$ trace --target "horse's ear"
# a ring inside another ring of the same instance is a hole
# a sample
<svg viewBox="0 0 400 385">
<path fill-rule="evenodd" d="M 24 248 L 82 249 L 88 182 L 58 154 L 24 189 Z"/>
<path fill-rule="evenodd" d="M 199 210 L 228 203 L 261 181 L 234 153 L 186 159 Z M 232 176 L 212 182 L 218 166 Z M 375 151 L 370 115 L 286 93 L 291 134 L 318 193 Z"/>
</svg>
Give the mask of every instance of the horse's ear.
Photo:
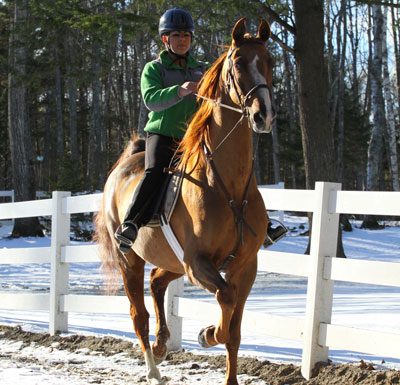
<svg viewBox="0 0 400 385">
<path fill-rule="evenodd" d="M 240 45 L 246 32 L 246 18 L 241 18 L 241 19 L 237 21 L 232 31 L 232 39 L 236 46 Z"/>
<path fill-rule="evenodd" d="M 269 24 L 265 20 L 261 19 L 259 24 L 257 33 L 256 37 L 265 42 L 270 38 L 271 32 Z"/>
</svg>

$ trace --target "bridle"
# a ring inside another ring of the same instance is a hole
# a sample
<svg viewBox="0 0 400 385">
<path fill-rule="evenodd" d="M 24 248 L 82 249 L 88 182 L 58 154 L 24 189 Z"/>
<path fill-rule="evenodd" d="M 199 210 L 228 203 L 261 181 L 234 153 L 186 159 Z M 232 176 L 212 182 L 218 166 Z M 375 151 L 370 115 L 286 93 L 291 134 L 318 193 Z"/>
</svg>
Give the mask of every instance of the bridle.
<svg viewBox="0 0 400 385">
<path fill-rule="evenodd" d="M 227 55 L 228 65 L 227 76 L 224 84 L 226 91 L 229 96 L 230 92 L 230 88 L 233 88 L 240 105 L 242 114 L 248 115 L 248 110 L 247 103 L 251 98 L 256 91 L 261 88 L 266 88 L 268 91 L 272 102 L 272 91 L 267 83 L 261 83 L 257 84 L 250 89 L 245 95 L 240 88 L 239 83 L 236 77 L 233 69 L 234 65 L 232 57 L 235 51 L 239 49 L 239 47 L 235 47 L 231 48 Z M 265 44 L 260 41 L 251 41 L 255 43 L 263 45 Z"/>
</svg>

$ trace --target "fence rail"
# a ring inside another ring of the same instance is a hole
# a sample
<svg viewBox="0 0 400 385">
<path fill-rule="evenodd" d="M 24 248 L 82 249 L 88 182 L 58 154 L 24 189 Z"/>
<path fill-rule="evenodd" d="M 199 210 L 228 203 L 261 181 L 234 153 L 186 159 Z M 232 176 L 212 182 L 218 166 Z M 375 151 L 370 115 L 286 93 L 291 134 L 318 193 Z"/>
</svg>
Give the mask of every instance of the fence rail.
<svg viewBox="0 0 400 385">
<path fill-rule="evenodd" d="M 303 342 L 302 373 L 305 378 L 309 378 L 316 361 L 327 360 L 329 347 L 360 351 L 400 358 L 400 334 L 371 331 L 331 324 L 333 289 L 334 280 L 400 287 L 400 263 L 335 258 L 338 232 L 339 214 L 344 213 L 400 216 L 400 192 L 358 192 L 340 191 L 340 184 L 317 182 L 315 190 L 287 190 L 261 187 L 260 191 L 267 207 L 272 210 L 313 212 L 313 227 L 309 255 L 260 250 L 258 258 L 258 270 L 308 278 L 305 318 L 299 318 L 278 316 L 245 311 L 242 326 L 272 336 Z M 71 197 L 69 192 L 53 192 L 52 198 L 26 202 L 0 204 L 0 219 L 50 215 L 52 219 L 52 235 L 50 247 L 18 249 L 0 249 L 0 264 L 50 263 L 51 279 L 49 294 L 16 294 L 0 293 L 0 308 L 23 310 L 49 310 L 49 329 L 51 334 L 68 329 L 68 312 L 126 313 L 129 305 L 126 297 L 82 295 L 68 294 L 68 267 L 70 263 L 98 261 L 97 245 L 73 245 L 69 244 L 70 216 L 76 213 L 97 211 L 102 194 Z M 210 316 L 219 314 L 219 305 L 183 297 L 183 279 L 172 282 L 166 296 L 166 314 L 171 333 L 170 348 L 179 348 L 181 344 L 183 317 L 208 321 Z M 146 304 L 152 309 L 151 298 L 146 296 Z"/>
</svg>

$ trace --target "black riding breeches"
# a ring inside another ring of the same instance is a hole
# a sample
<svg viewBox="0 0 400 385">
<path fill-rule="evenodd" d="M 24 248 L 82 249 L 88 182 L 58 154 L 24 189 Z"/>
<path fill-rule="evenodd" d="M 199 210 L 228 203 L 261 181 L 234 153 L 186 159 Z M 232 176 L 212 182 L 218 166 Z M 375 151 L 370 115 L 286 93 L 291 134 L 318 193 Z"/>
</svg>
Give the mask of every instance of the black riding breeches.
<svg viewBox="0 0 400 385">
<path fill-rule="evenodd" d="M 146 137 L 145 164 L 145 172 L 134 193 L 131 204 L 125 217 L 124 221 L 130 220 L 136 223 L 139 227 L 147 224 L 151 219 L 157 208 L 156 206 L 159 199 L 159 195 L 168 176 L 168 174 L 164 172 L 164 168 L 168 167 L 175 152 L 177 143 L 175 139 L 158 134 L 148 133 Z"/>
</svg>

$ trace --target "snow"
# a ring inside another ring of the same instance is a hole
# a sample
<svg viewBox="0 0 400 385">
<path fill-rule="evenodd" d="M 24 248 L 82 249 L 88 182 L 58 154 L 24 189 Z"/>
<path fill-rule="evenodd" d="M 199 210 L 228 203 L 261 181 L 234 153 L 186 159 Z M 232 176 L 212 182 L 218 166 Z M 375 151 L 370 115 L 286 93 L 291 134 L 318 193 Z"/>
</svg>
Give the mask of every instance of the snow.
<svg viewBox="0 0 400 385">
<path fill-rule="evenodd" d="M 18 383 L 26 385 L 41 384 L 63 384 L 67 381 L 72 385 L 88 384 L 87 377 L 83 382 L 79 375 L 71 375 L 70 371 L 57 370 L 57 362 L 83 361 L 87 371 L 106 370 L 119 366 L 118 372 L 144 377 L 143 366 L 133 365 L 131 360 L 124 356 L 101 357 L 80 353 L 69 353 L 58 349 L 35 346 L 23 346 L 18 342 L 0 340 L 0 384 L 6 385 Z M 332 323 L 348 326 L 396 333 L 400 334 L 400 288 L 335 282 Z M 247 310 L 293 317 L 303 317 L 305 312 L 306 288 L 306 279 L 284 275 L 259 273 L 246 306 Z M 350 258 L 395 262 L 399 261 L 400 227 L 398 222 L 386 222 L 387 226 L 381 230 L 370 231 L 359 228 L 360 222 L 352 221 L 353 231 L 343 233 L 345 253 Z M 275 362 L 301 364 L 301 344 L 290 340 L 278 339 L 243 329 L 240 356 L 251 356 Z M 114 315 L 69 313 L 69 333 L 89 335 L 108 335 L 137 342 L 127 308 L 126 314 Z M 4 292 L 48 292 L 50 280 L 48 263 L 28 265 L 0 265 L 0 290 Z M 103 283 L 97 262 L 70 265 L 70 293 L 100 294 L 103 289 Z M 48 328 L 48 313 L 37 311 L 13 311 L 0 309 L 0 324 L 19 325 L 26 331 L 45 332 Z M 285 216 L 285 223 L 291 230 L 290 234 L 270 249 L 303 254 L 309 238 L 299 235 L 307 229 L 307 221 L 305 217 Z M 372 356 L 362 353 L 344 350 L 330 350 L 330 359 L 337 363 L 362 360 L 373 363 L 377 367 L 400 369 L 400 360 L 388 357 Z M 10 224 L 3 222 L 0 228 L 0 248 L 33 247 L 46 247 L 50 245 L 50 238 L 27 238 L 10 240 L 5 238 L 11 230 Z M 197 334 L 204 324 L 193 320 L 184 319 L 182 348 L 193 353 L 206 353 L 197 344 Z M 217 383 L 222 381 L 224 372 L 206 370 L 194 380 L 199 384 Z M 213 297 L 205 292 L 185 284 L 185 295 L 207 301 L 214 301 Z M 177 366 L 170 368 L 161 366 L 162 374 L 174 379 L 174 384 L 180 384 L 179 379 L 185 368 Z M 225 353 L 224 346 L 207 350 L 207 354 Z M 29 357 L 40 357 L 41 363 L 20 364 L 28 361 Z M 21 362 L 3 359 L 18 352 Z M 154 333 L 154 320 L 151 316 L 150 330 Z M 146 285 L 151 266 L 147 266 Z M 111 379 L 101 383 L 114 384 Z M 215 321 L 210 318 L 210 325 Z"/>
</svg>

